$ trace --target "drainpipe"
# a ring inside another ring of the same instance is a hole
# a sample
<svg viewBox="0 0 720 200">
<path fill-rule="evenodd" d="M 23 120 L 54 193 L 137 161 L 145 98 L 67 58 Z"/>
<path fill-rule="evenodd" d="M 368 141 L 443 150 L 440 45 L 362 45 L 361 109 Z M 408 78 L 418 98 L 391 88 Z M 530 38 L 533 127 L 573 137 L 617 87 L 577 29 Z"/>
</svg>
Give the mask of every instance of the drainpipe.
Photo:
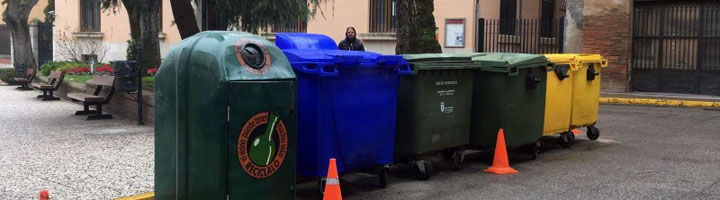
<svg viewBox="0 0 720 200">
<path fill-rule="evenodd" d="M 474 31 L 475 35 L 474 41 L 475 45 L 473 46 L 473 50 L 474 52 L 478 52 L 477 45 L 478 47 L 479 43 L 478 38 L 484 36 L 480 36 L 478 32 L 479 26 L 478 22 L 480 14 L 480 0 L 476 0 L 474 16 L 473 20 L 475 25 Z"/>
<path fill-rule="evenodd" d="M 522 16 L 523 0 L 518 0 L 519 2 L 518 13 L 518 19 L 522 19 Z"/>
</svg>

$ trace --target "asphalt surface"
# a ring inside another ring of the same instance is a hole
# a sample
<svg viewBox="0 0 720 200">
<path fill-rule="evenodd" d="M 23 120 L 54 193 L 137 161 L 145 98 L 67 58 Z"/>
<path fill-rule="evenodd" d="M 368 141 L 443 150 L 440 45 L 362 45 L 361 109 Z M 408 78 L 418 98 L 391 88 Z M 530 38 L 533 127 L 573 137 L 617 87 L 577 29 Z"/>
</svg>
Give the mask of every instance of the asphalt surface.
<svg viewBox="0 0 720 200">
<path fill-rule="evenodd" d="M 108 199 L 153 191 L 154 140 L 152 127 L 135 125 L 132 121 L 120 119 L 93 121 L 86 121 L 84 116 L 74 116 L 75 111 L 82 110 L 82 105 L 63 101 L 41 101 L 35 98 L 41 92 L 35 91 L 20 91 L 13 89 L 17 86 L 0 86 L 0 199 L 37 199 L 40 190 L 48 189 L 52 199 Z"/>
<path fill-rule="evenodd" d="M 464 168 L 456 172 L 448 161 L 439 161 L 434 164 L 435 174 L 427 181 L 416 180 L 413 166 L 399 162 L 391 168 L 388 188 L 380 189 L 375 176 L 358 173 L 345 175 L 340 178 L 344 199 L 720 199 L 720 110 L 637 106 L 601 105 L 598 126 L 602 132 L 599 140 L 590 141 L 583 134 L 576 137 L 577 143 L 568 150 L 557 145 L 558 137 L 548 137 L 538 159 L 533 161 L 525 152 L 510 151 L 511 166 L 521 172 L 510 175 L 496 175 L 483 172 L 492 162 L 490 152 L 475 153 L 467 155 Z M 84 117 L 73 115 L 75 111 L 82 109 L 81 105 L 64 101 L 43 102 L 35 98 L 37 91 L 16 91 L 13 86 L 0 86 L 0 199 L 36 199 L 40 190 L 48 189 L 52 199 L 108 199 L 153 191 L 153 127 L 135 125 L 132 121 L 121 119 L 94 121 L 86 121 Z M 297 199 L 320 199 L 315 182 L 305 179 L 297 185 Z M 442 160 L 438 155 L 434 160 Z"/>
<path fill-rule="evenodd" d="M 720 199 L 720 110 L 706 110 L 698 108 L 678 108 L 612 105 L 601 105 L 598 126 L 602 132 L 599 140 L 591 141 L 583 134 L 576 137 L 577 143 L 569 149 L 562 148 L 557 144 L 558 137 L 545 138 L 545 146 L 538 159 L 533 161 L 525 152 L 510 152 L 511 166 L 520 172 L 510 175 L 499 175 L 482 172 L 493 163 L 491 153 L 479 153 L 467 155 L 465 168 L 455 172 L 447 161 L 435 163 L 436 174 L 427 181 L 415 180 L 414 166 L 400 165 L 391 168 L 388 188 L 380 189 L 375 176 L 363 174 L 349 174 L 341 177 L 341 186 L 344 199 Z M 316 184 L 309 180 L 298 185 L 298 199 L 319 199 Z"/>
</svg>

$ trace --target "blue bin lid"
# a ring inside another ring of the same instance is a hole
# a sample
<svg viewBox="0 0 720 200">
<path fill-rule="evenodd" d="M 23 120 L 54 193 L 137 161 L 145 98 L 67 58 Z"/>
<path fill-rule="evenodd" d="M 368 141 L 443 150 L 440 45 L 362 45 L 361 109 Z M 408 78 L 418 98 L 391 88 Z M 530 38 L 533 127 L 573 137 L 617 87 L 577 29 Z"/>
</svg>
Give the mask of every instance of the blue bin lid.
<svg viewBox="0 0 720 200">
<path fill-rule="evenodd" d="M 329 76 L 337 74 L 337 68 L 397 68 L 399 74 L 408 74 L 410 71 L 408 64 L 401 56 L 395 55 L 383 55 L 371 52 L 338 50 L 315 50 L 311 51 L 298 49 L 285 49 L 283 51 L 294 69 L 301 72 L 308 73 L 316 73 Z"/>
<path fill-rule="evenodd" d="M 325 35 L 319 34 L 297 33 L 277 33 L 275 42 L 277 46 L 281 49 L 290 49 L 313 50 L 338 50 L 338 47 L 333 39 Z"/>
</svg>

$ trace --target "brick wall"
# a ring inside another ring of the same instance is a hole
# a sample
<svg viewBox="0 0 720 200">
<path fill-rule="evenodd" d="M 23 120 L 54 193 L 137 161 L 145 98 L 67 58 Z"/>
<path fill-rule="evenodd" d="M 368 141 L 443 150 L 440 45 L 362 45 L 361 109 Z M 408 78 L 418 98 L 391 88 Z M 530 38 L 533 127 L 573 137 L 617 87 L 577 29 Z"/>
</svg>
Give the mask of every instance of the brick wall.
<svg viewBox="0 0 720 200">
<path fill-rule="evenodd" d="M 631 0 L 584 0 L 583 19 L 583 32 L 582 53 L 597 53 L 601 54 L 608 60 L 609 64 L 608 68 L 604 69 L 602 77 L 602 91 L 624 92 L 628 90 L 628 71 L 630 55 L 630 12 Z"/>
</svg>

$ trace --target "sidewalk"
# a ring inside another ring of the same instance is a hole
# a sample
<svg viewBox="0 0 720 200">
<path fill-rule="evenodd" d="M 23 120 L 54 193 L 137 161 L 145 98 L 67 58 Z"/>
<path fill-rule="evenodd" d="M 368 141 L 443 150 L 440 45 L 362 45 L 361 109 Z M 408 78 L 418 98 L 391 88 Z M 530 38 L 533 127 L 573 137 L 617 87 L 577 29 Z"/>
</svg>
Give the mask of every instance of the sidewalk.
<svg viewBox="0 0 720 200">
<path fill-rule="evenodd" d="M 640 105 L 663 106 L 701 107 L 720 108 L 720 96 L 700 95 L 688 94 L 666 93 L 637 92 L 625 93 L 619 93 L 601 92 L 600 103 L 607 104 L 636 104 Z"/>
<path fill-rule="evenodd" d="M 44 189 L 49 190 L 51 199 L 109 199 L 153 191 L 154 137 L 152 126 L 137 126 L 134 122 L 117 117 L 112 120 L 86 121 L 84 116 L 74 116 L 75 111 L 82 109 L 82 105 L 64 101 L 41 101 L 35 98 L 40 93 L 36 91 L 17 91 L 14 86 L 0 86 L 0 148 L 0 199 L 37 199 L 39 192 Z"/>
</svg>

